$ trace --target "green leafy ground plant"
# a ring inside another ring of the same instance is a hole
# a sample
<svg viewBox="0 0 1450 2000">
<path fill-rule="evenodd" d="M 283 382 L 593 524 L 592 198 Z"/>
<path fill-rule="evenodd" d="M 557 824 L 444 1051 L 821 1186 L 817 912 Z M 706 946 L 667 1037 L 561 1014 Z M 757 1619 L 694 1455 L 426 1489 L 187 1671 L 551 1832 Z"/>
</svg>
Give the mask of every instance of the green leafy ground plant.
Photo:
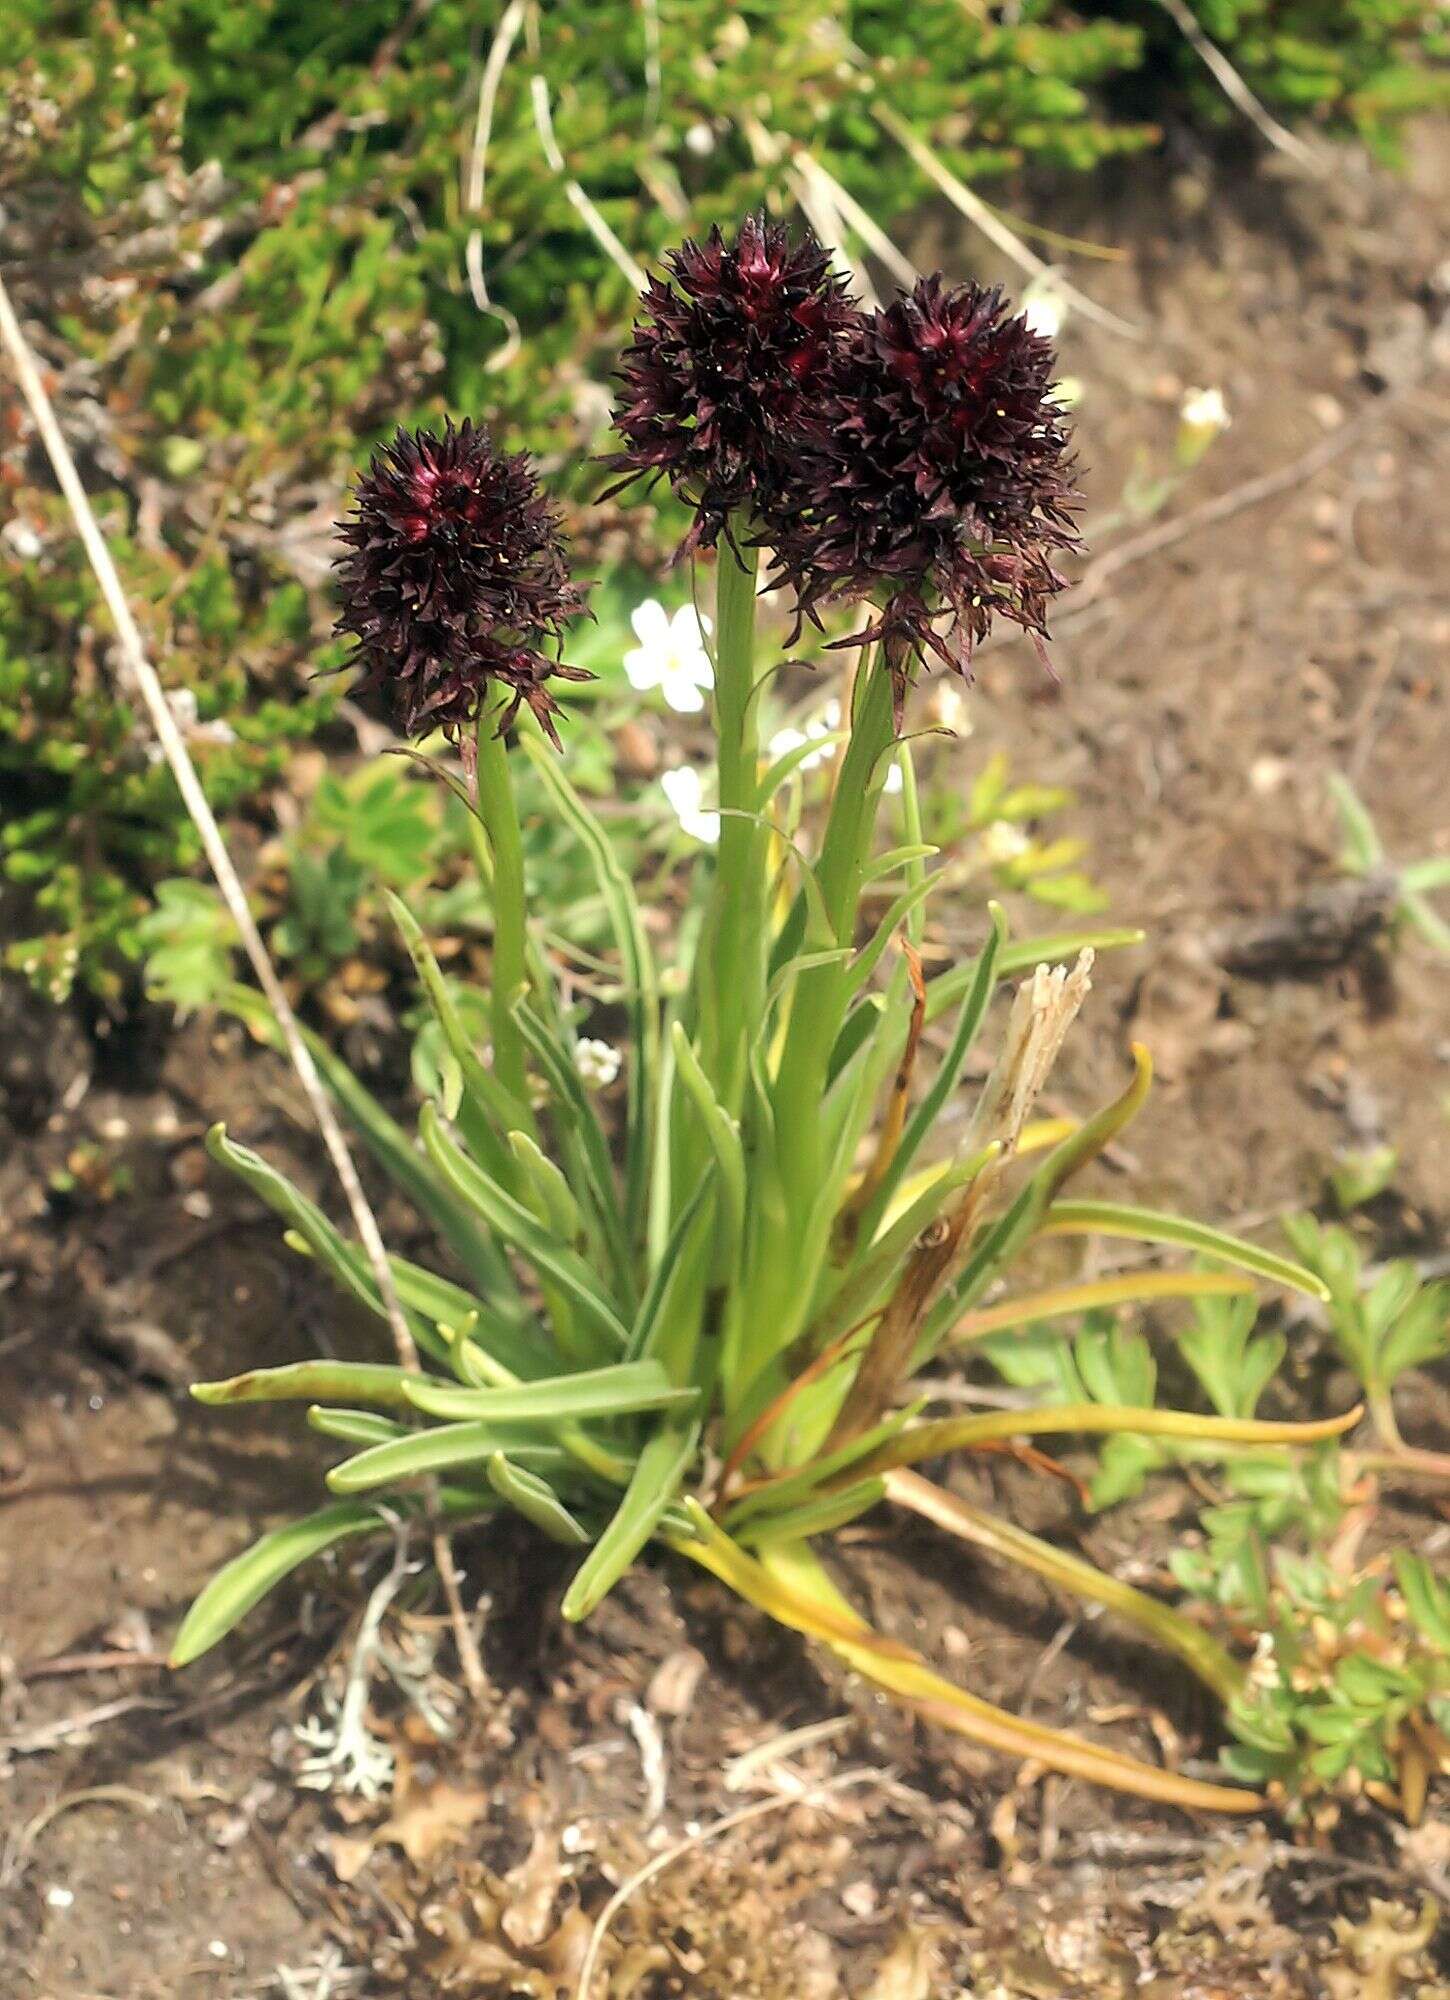
<svg viewBox="0 0 1450 2000">
<path fill-rule="evenodd" d="M 1387 1547 L 1375 1532 L 1384 1488 L 1450 1483 L 1450 1458 L 1405 1443 L 1392 1404 L 1393 1388 L 1410 1372 L 1450 1357 L 1450 1284 L 1423 1280 L 1409 1259 L 1367 1273 L 1361 1246 L 1349 1230 L 1302 1214 L 1285 1221 L 1290 1249 L 1327 1289 L 1325 1317 L 1332 1346 L 1364 1389 L 1371 1434 L 1365 1443 L 1329 1440 L 1294 1458 L 1245 1445 L 1217 1455 L 1197 1440 L 1155 1432 L 1114 1435 L 1102 1446 L 1087 1497 L 1096 1510 L 1134 1499 L 1154 1475 L 1193 1466 L 1198 1490 L 1210 1490 L 1191 1538 L 1168 1557 L 1173 1578 L 1247 1668 L 1226 1709 L 1232 1742 L 1223 1759 L 1233 1777 L 1266 1788 L 1291 1816 L 1326 1830 L 1347 1800 L 1366 1795 L 1413 1822 L 1422 1817 L 1431 1780 L 1450 1771 L 1450 1591 L 1427 1558 L 1413 1549 Z M 1008 1383 L 1058 1405 L 1155 1403 L 1160 1371 L 1146 1333 L 1118 1322 L 1111 1308 L 1162 1295 L 1158 1274 L 1140 1272 L 998 1303 L 967 1317 L 956 1338 L 991 1363 Z M 1189 1324 L 1174 1335 L 1170 1347 L 1204 1402 L 1220 1419 L 1253 1419 L 1264 1397 L 1279 1391 L 1289 1343 L 1282 1330 L 1258 1326 L 1259 1302 L 1239 1279 L 1203 1268 Z M 1070 1315 L 1080 1322 L 1069 1336 L 1055 1322 Z"/>
<path fill-rule="evenodd" d="M 1414 932 L 1439 955 L 1450 959 L 1450 927 L 1429 898 L 1450 886 L 1450 855 L 1434 855 L 1400 865 L 1390 862 L 1368 810 L 1346 778 L 1336 775 L 1330 785 L 1341 833 L 1340 865 L 1349 873 L 1368 880 L 1387 880 L 1391 886 L 1393 923 L 1400 932 Z"/>
</svg>

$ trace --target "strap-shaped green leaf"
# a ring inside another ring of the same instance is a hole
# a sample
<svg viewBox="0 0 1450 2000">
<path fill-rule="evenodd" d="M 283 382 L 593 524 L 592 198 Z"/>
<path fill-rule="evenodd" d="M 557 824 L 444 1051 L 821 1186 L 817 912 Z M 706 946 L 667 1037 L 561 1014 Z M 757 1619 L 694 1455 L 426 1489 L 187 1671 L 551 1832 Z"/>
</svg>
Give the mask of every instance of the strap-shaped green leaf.
<svg viewBox="0 0 1450 2000">
<path fill-rule="evenodd" d="M 627 1354 L 632 1360 L 656 1356 L 662 1341 L 665 1306 L 685 1262 L 687 1247 L 704 1204 L 716 1181 L 714 1170 L 707 1168 L 675 1223 L 663 1254 L 651 1273 L 650 1282 L 630 1332 Z"/>
<path fill-rule="evenodd" d="M 265 1535 L 220 1570 L 205 1587 L 188 1612 L 173 1643 L 169 1663 L 174 1667 L 185 1666 L 211 1648 L 251 1610 L 276 1584 L 305 1561 L 343 1539 L 387 1526 L 375 1505 L 363 1503 L 345 1503 L 322 1508 Z"/>
<path fill-rule="evenodd" d="M 409 1377 L 406 1392 L 409 1403 L 429 1414 L 446 1419 L 509 1422 L 547 1423 L 622 1415 L 689 1404 L 697 1400 L 696 1390 L 674 1386 L 657 1360 L 622 1361 L 612 1366 L 504 1388 L 469 1389 L 421 1377 Z"/>
<path fill-rule="evenodd" d="M 416 1207 L 432 1223 L 470 1278 L 489 1298 L 506 1304 L 517 1300 L 513 1279 L 502 1252 L 430 1169 L 408 1134 L 322 1038 L 303 1025 L 301 1031 L 322 1079 L 375 1158 Z M 238 985 L 226 987 L 219 1001 L 256 1031 L 278 1046 L 277 1026 L 263 997 L 250 988 Z"/>
<path fill-rule="evenodd" d="M 587 1546 L 591 1539 L 588 1531 L 562 1502 L 544 1479 L 500 1451 L 489 1459 L 487 1470 L 490 1483 L 501 1498 L 552 1540 L 566 1546 Z"/>
<path fill-rule="evenodd" d="M 408 1434 L 404 1426 L 374 1412 L 354 1409 L 340 1409 L 313 1404 L 306 1412 L 306 1419 L 312 1430 L 346 1443 L 366 1447 L 387 1442 Z"/>
<path fill-rule="evenodd" d="M 328 1471 L 326 1484 L 336 1493 L 351 1494 L 450 1469 L 472 1466 L 485 1468 L 491 1455 L 505 1448 L 518 1457 L 556 1466 L 567 1462 L 562 1448 L 547 1438 L 488 1422 L 466 1422 L 439 1425 L 376 1444 Z"/>
<path fill-rule="evenodd" d="M 576 1622 L 588 1616 L 619 1580 L 654 1532 L 693 1463 L 700 1436 L 698 1421 L 664 1424 L 647 1440 L 636 1461 L 633 1476 L 617 1511 L 572 1580 L 562 1604 L 564 1617 Z"/>
<path fill-rule="evenodd" d="M 1007 940 L 1006 916 L 998 903 L 988 904 L 991 930 L 972 969 L 972 978 L 961 1007 L 951 1043 L 932 1084 L 908 1120 L 899 1145 L 882 1182 L 862 1218 L 863 1239 L 873 1236 L 896 1190 L 957 1087 L 999 978 L 999 962 Z"/>
<path fill-rule="evenodd" d="M 584 1229 L 581 1213 L 567 1180 L 555 1163 L 547 1158 L 531 1135 L 515 1129 L 507 1135 L 507 1142 L 521 1173 L 523 1189 L 538 1220 L 563 1242 L 579 1248 Z"/>
<path fill-rule="evenodd" d="M 773 975 L 768 984 L 765 1003 L 767 1016 L 792 980 L 811 970 L 840 965 L 854 956 L 850 947 L 833 947 L 828 949 L 802 952 L 780 967 Z"/>
<path fill-rule="evenodd" d="M 876 1506 L 885 1495 L 885 1482 L 879 1475 L 872 1475 L 791 1509 L 758 1515 L 739 1535 L 746 1546 L 762 1547 L 774 1542 L 791 1542 L 834 1531 Z"/>
<path fill-rule="evenodd" d="M 211 1156 L 241 1178 L 268 1206 L 285 1219 L 342 1287 L 377 1316 L 387 1317 L 374 1277 L 359 1252 L 344 1239 L 318 1207 L 276 1169 L 250 1149 L 231 1140 L 220 1122 L 207 1133 L 206 1144 Z M 447 1361 L 446 1347 L 431 1324 L 405 1307 L 410 1330 L 417 1344 L 436 1359 Z"/>
<path fill-rule="evenodd" d="M 228 1379 L 192 1384 L 190 1393 L 197 1401 L 210 1405 L 294 1400 L 339 1402 L 383 1409 L 411 1409 L 403 1386 L 411 1379 L 409 1371 L 395 1365 L 338 1362 L 323 1359 L 248 1371 Z"/>
<path fill-rule="evenodd" d="M 823 1454 L 796 1470 L 773 1478 L 728 1506 L 723 1523 L 733 1534 L 765 1514 L 783 1513 L 802 1504 L 823 1485 L 876 1452 L 918 1418 L 927 1405 L 923 1399 L 896 1412 L 829 1452 Z"/>
<path fill-rule="evenodd" d="M 849 740 L 849 731 L 835 730 L 811 736 L 784 752 L 768 765 L 761 777 L 756 797 L 756 807 L 763 812 L 776 792 L 799 768 L 802 763 Z"/>
<path fill-rule="evenodd" d="M 635 1240 L 643 1237 L 654 1127 L 654 1107 L 659 1065 L 659 989 L 654 960 L 633 886 L 601 824 L 585 805 L 546 746 L 532 736 L 521 739 L 559 809 L 588 852 L 608 913 L 623 966 L 631 1026 L 628 1125 L 626 1141 L 626 1211 Z"/>
<path fill-rule="evenodd" d="M 560 1372 L 563 1364 L 549 1334 L 538 1321 L 524 1315 L 505 1315 L 450 1280 L 395 1255 L 389 1259 L 401 1301 L 442 1328 L 458 1329 L 466 1324 L 470 1342 L 483 1349 L 493 1367 L 525 1380 Z"/>
<path fill-rule="evenodd" d="M 680 1021 L 672 1023 L 672 1050 L 679 1075 L 698 1111 L 718 1169 L 730 1246 L 740 1243 L 744 1228 L 746 1205 L 745 1165 L 739 1123 L 727 1113 L 718 1098 Z"/>
<path fill-rule="evenodd" d="M 411 911 L 394 893 L 388 892 L 388 903 L 453 1061 L 457 1064 L 465 1101 L 470 1113 L 465 1126 L 470 1145 L 476 1149 L 495 1180 L 507 1187 L 513 1186 L 514 1167 L 502 1135 L 511 1128 L 527 1128 L 532 1122 L 528 1106 L 519 1102 L 480 1059 L 460 1018 L 437 960 Z"/>
<path fill-rule="evenodd" d="M 1105 1201 L 1083 1200 L 1059 1200 L 1050 1207 L 1044 1226 L 1047 1233 L 1102 1234 L 1145 1242 L 1160 1242 L 1190 1250 L 1211 1260 L 1235 1266 L 1321 1301 L 1329 1299 L 1328 1289 L 1313 1272 L 1287 1258 L 1211 1226 L 1147 1208 Z"/>
<path fill-rule="evenodd" d="M 217 1572 L 192 1604 L 173 1643 L 169 1664 L 176 1668 L 193 1662 L 223 1638 L 270 1590 L 304 1562 L 345 1538 L 386 1529 L 389 1517 L 375 1503 L 354 1501 L 330 1505 L 266 1534 Z M 476 1517 L 495 1511 L 490 1500 L 474 1493 L 444 1488 L 438 1499 L 442 1513 L 453 1519 Z"/>
<path fill-rule="evenodd" d="M 887 1014 L 884 998 L 878 991 L 863 995 L 848 1013 L 833 1048 L 827 1079 L 828 1088 L 832 1088 L 861 1050 L 880 1028 Z"/>
<path fill-rule="evenodd" d="M 893 848 L 863 865 L 861 877 L 863 887 L 876 883 L 904 868 L 910 868 L 939 854 L 939 847 L 923 841 L 915 841 Z"/>
<path fill-rule="evenodd" d="M 933 876 L 910 885 L 894 899 L 868 942 L 856 955 L 849 972 L 848 987 L 853 994 L 863 988 L 870 979 L 900 926 L 919 908 L 938 885 L 937 877 Z"/>
<path fill-rule="evenodd" d="M 1344 841 L 1342 863 L 1360 873 L 1368 873 L 1385 864 L 1384 851 L 1371 816 L 1349 781 L 1335 772 L 1328 779 L 1330 792 L 1339 815 Z"/>
<path fill-rule="evenodd" d="M 564 1294 L 590 1328 L 597 1346 L 622 1351 L 628 1332 L 594 1271 L 577 1254 L 542 1228 L 534 1216 L 502 1188 L 477 1163 L 467 1157 L 443 1128 L 434 1106 L 425 1104 L 420 1115 L 420 1130 L 426 1150 L 451 1186 L 484 1217 L 500 1237 L 514 1245 L 532 1264 L 542 1280 Z"/>
<path fill-rule="evenodd" d="M 552 1121 L 566 1154 L 575 1193 L 585 1195 L 610 1261 L 616 1290 L 621 1297 L 630 1296 L 634 1282 L 628 1232 L 620 1205 L 610 1147 L 597 1113 L 580 1076 L 572 1050 L 564 1048 L 562 1035 L 520 997 L 513 1010 L 518 1027 L 552 1094 Z"/>
</svg>

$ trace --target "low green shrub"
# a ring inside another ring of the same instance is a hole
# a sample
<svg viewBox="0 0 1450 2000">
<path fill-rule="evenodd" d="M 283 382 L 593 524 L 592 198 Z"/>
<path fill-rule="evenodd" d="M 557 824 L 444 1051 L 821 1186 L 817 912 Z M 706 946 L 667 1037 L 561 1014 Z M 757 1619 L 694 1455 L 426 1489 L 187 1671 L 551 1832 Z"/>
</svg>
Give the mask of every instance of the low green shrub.
<svg viewBox="0 0 1450 2000">
<path fill-rule="evenodd" d="M 1406 118 L 1450 103 L 1450 28 L 1443 9 L 1423 0 L 1249 0 L 1186 0 L 1187 9 L 1213 44 L 1225 54 L 1249 89 L 1281 118 L 1331 132 L 1353 130 L 1384 157 L 1394 158 Z M 1222 128 L 1240 116 L 1165 11 L 1151 5 L 1138 13 L 1151 27 L 1154 54 L 1181 76 L 1193 113 Z"/>
<path fill-rule="evenodd" d="M 1326 1830 L 1347 1800 L 1363 1795 L 1418 1821 L 1431 1779 L 1450 1768 L 1450 1589 L 1425 1558 L 1374 1533 L 1384 1489 L 1450 1486 L 1450 1458 L 1405 1444 L 1391 1396 L 1402 1377 L 1450 1356 L 1450 1282 L 1425 1282 L 1406 1258 L 1369 1273 L 1362 1245 L 1348 1228 L 1301 1215 L 1285 1219 L 1289 1247 L 1327 1289 L 1325 1316 L 1332 1348 L 1363 1388 L 1372 1434 L 1365 1442 L 1326 1441 L 1297 1460 L 1242 1447 L 1209 1470 L 1196 1443 L 1158 1435 L 1117 1435 L 1104 1444 L 1088 1491 L 1099 1510 L 1136 1498 L 1154 1475 L 1192 1465 L 1203 1502 L 1194 1527 L 1169 1559 L 1173 1580 L 1248 1668 L 1226 1711 L 1233 1742 L 1223 1759 L 1233 1777 L 1267 1788 L 1290 1815 Z M 1144 1296 L 1142 1273 L 999 1303 L 959 1326 L 957 1346 L 977 1352 L 1013 1386 L 1059 1406 L 1155 1404 L 1160 1366 L 1146 1333 L 1118 1321 L 1110 1306 Z M 1259 1328 L 1257 1300 L 1231 1279 L 1204 1271 L 1190 1321 L 1167 1346 L 1202 1401 L 1222 1419 L 1253 1419 L 1266 1397 L 1284 1404 L 1289 1343 L 1282 1330 Z M 1077 1333 L 1064 1336 L 1054 1321 L 1079 1314 Z"/>
<path fill-rule="evenodd" d="M 64 417 L 120 512 L 127 579 L 171 685 L 194 690 L 203 724 L 233 717 L 237 741 L 205 749 L 208 781 L 222 807 L 260 813 L 292 743 L 325 723 L 329 708 L 300 667 L 322 664 L 317 596 L 328 554 L 316 498 L 335 491 L 362 438 L 429 409 L 485 410 L 508 442 L 533 448 L 575 505 L 590 491 L 617 338 L 633 301 L 631 261 L 649 265 L 669 240 L 763 201 L 778 208 L 802 196 L 861 205 L 885 227 L 935 191 L 901 131 L 970 184 L 1029 166 L 1078 171 L 1155 143 L 1156 125 L 1115 111 L 1107 86 L 1137 69 L 1152 31 L 1197 80 L 1202 68 L 1156 7 L 1109 11 L 1031 0 L 1010 11 L 900 0 L 570 0 L 480 12 L 461 0 L 402 10 L 391 0 L 237 7 L 225 0 L 15 0 L 6 17 L 12 70 L 0 126 L 8 281 L 41 323 Z M 0 439 L 0 480 L 15 557 L 0 585 L 0 779 L 19 787 L 20 813 L 2 864 L 34 911 L 9 961 L 57 995 L 78 981 L 112 1003 L 123 995 L 155 883 L 190 864 L 193 846 L 164 776 L 134 767 L 130 707 L 97 663 L 86 599 L 55 512 L 15 437 Z M 1357 0 L 1327 32 L 1322 8 L 1255 0 L 1196 0 L 1202 21 L 1271 101 L 1376 133 L 1441 85 L 1421 61 L 1443 52 L 1444 28 L 1403 0 Z M 658 555 L 652 514 L 580 516 L 606 569 L 624 552 Z M 485 140 L 477 146 L 480 77 L 513 23 Z M 540 138 L 540 87 L 564 172 Z M 1197 101 L 1220 116 L 1223 100 L 1206 84 Z"/>
</svg>

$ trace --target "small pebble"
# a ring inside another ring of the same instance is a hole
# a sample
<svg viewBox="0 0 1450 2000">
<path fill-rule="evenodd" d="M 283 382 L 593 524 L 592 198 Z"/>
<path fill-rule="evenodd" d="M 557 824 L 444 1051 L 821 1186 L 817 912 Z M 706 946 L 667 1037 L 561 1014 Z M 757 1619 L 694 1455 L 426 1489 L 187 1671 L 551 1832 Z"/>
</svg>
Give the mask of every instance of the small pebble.
<svg viewBox="0 0 1450 2000">
<path fill-rule="evenodd" d="M 875 1912 L 878 1900 L 876 1888 L 869 1880 L 862 1879 L 845 1887 L 841 1892 L 841 1903 L 849 1913 L 860 1918 L 868 1917 Z"/>
</svg>

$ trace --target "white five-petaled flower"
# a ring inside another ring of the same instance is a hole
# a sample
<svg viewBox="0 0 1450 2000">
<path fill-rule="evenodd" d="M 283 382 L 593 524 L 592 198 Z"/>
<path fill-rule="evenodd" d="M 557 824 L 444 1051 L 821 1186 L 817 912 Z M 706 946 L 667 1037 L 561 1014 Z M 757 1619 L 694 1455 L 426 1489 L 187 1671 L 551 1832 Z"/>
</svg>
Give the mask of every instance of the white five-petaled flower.
<svg viewBox="0 0 1450 2000">
<path fill-rule="evenodd" d="M 682 766 L 662 773 L 661 786 L 684 832 L 705 844 L 714 844 L 719 840 L 720 813 L 702 809 L 703 786 L 700 773 L 692 766 Z"/>
<path fill-rule="evenodd" d="M 575 1062 L 581 1080 L 588 1086 L 595 1089 L 605 1089 L 615 1081 L 621 1068 L 622 1058 L 620 1050 L 603 1039 L 579 1038 L 575 1047 Z"/>
<path fill-rule="evenodd" d="M 784 756 L 808 743 L 820 743 L 821 747 L 813 750 L 803 758 L 797 768 L 803 773 L 818 768 L 832 753 L 832 747 L 823 740 L 839 730 L 841 725 L 841 709 L 838 701 L 831 699 L 822 708 L 818 716 L 807 722 L 803 730 L 788 726 L 775 733 L 767 747 L 772 758 Z M 885 795 L 899 795 L 904 781 L 900 766 L 894 755 L 882 783 Z"/>
<path fill-rule="evenodd" d="M 797 768 L 804 773 L 819 767 L 831 754 L 831 747 L 822 740 L 840 728 L 840 703 L 833 699 L 825 704 L 817 716 L 806 722 L 803 730 L 788 725 L 775 733 L 768 743 L 770 757 L 778 759 L 810 743 L 820 742 L 821 746 L 802 758 Z"/>
<path fill-rule="evenodd" d="M 660 691 L 669 707 L 681 713 L 697 713 L 704 708 L 705 694 L 713 685 L 713 672 L 704 639 L 711 626 L 691 605 L 681 605 L 671 617 L 659 601 L 648 598 L 633 611 L 630 621 L 639 644 L 625 653 L 623 663 L 630 685 L 639 692 Z"/>
<path fill-rule="evenodd" d="M 1188 390 L 1180 406 L 1180 420 L 1184 426 L 1196 432 L 1217 433 L 1229 428 L 1232 420 L 1223 392 L 1218 386 Z"/>
</svg>

